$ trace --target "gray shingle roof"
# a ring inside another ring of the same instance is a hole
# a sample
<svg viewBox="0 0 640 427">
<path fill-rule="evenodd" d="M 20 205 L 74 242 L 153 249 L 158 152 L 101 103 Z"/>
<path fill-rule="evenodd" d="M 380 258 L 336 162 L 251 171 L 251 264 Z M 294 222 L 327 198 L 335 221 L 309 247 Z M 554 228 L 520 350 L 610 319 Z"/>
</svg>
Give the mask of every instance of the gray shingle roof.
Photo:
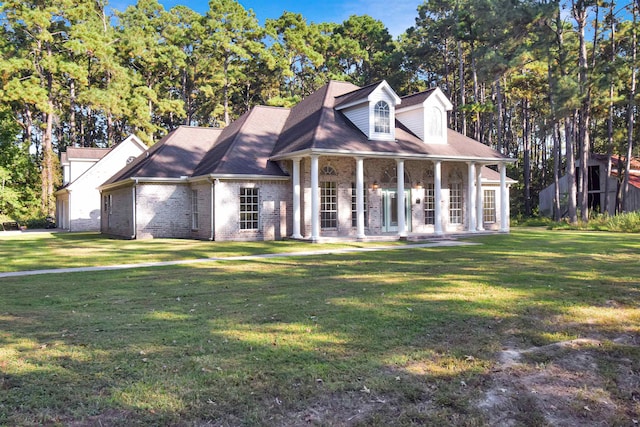
<svg viewBox="0 0 640 427">
<path fill-rule="evenodd" d="M 376 82 L 363 87 L 362 88 L 358 88 L 350 92 L 341 95 L 337 95 L 334 106 L 339 109 L 339 107 L 358 101 L 365 101 L 368 97 L 382 82 Z"/>
<path fill-rule="evenodd" d="M 335 107 L 367 96 L 381 84 L 377 83 L 361 88 L 346 82 L 331 81 L 290 109 L 260 106 L 255 107 L 223 130 L 214 128 L 180 127 L 170 133 L 159 142 L 108 181 L 105 185 L 131 178 L 172 178 L 220 175 L 287 176 L 271 158 L 287 158 L 300 152 L 333 153 L 379 156 L 399 156 L 470 160 L 474 159 L 491 160 L 505 160 L 504 156 L 487 146 L 452 130 L 448 130 L 448 144 L 429 144 L 421 140 L 400 122 L 396 120 L 396 138 L 392 141 L 370 140 Z M 434 90 L 402 98 L 402 106 L 422 103 Z"/>
<path fill-rule="evenodd" d="M 191 176 L 198 164 L 204 156 L 213 146 L 222 130 L 214 128 L 180 126 L 168 134 L 122 170 L 107 181 L 105 185 L 131 178 L 140 177 L 167 178 L 179 178 L 183 176 Z"/>
<path fill-rule="evenodd" d="M 101 160 L 106 154 L 110 152 L 112 148 L 103 148 L 81 147 L 67 147 L 66 152 L 66 160 L 75 159 Z"/>
<path fill-rule="evenodd" d="M 403 108 L 415 105 L 421 104 L 432 95 L 436 88 L 431 88 L 422 92 L 402 97 L 401 98 L 401 103 L 399 108 Z"/>
<path fill-rule="evenodd" d="M 277 164 L 269 160 L 271 153 L 289 113 L 289 109 L 273 107 L 257 106 L 223 130 L 213 148 L 207 153 L 193 172 L 193 176 L 198 176 L 214 174 L 226 175 L 230 174 L 253 175 L 286 176 Z"/>
</svg>

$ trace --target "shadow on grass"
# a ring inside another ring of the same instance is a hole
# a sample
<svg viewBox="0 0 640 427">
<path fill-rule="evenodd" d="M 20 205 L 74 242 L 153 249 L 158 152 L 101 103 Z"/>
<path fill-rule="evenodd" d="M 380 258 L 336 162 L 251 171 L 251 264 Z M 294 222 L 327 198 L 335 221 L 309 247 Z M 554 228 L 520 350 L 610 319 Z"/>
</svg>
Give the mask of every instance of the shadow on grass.
<svg viewBox="0 0 640 427">
<path fill-rule="evenodd" d="M 265 425 L 334 424 L 482 424 L 487 418 L 474 402 L 482 398 L 498 353 L 507 341 L 525 347 L 588 334 L 611 340 L 623 333 L 637 334 L 637 322 L 629 327 L 629 319 L 637 321 L 638 267 L 629 261 L 638 251 L 638 239 L 626 249 L 614 245 L 602 260 L 573 236 L 545 243 L 543 237 L 517 235 L 485 238 L 483 246 L 265 260 L 197 266 L 38 277 L 3 280 L 0 307 L 2 369 L 0 423 L 169 424 Z M 542 419 L 542 410 L 522 404 L 520 422 Z M 629 396 L 614 396 L 620 406 L 633 409 Z M 609 317 L 613 300 L 620 317 Z M 615 359 L 618 346 L 603 355 Z"/>
</svg>

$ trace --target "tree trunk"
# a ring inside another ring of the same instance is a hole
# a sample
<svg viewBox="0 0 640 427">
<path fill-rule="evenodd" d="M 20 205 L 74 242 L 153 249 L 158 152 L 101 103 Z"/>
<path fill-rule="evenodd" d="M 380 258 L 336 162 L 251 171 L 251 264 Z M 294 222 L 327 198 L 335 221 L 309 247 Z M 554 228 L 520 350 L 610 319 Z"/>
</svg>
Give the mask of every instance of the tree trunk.
<svg viewBox="0 0 640 427">
<path fill-rule="evenodd" d="M 560 131 L 558 122 L 554 119 L 553 130 L 554 169 L 553 172 L 554 190 L 553 217 L 554 221 L 560 221 L 562 216 L 560 200 L 560 168 L 561 164 L 560 160 L 561 156 Z"/>
<path fill-rule="evenodd" d="M 525 216 L 530 217 L 532 212 L 531 201 L 531 167 L 530 158 L 531 150 L 529 130 L 529 123 L 530 119 L 529 114 L 529 100 L 525 99 L 523 101 L 523 163 L 524 198 L 524 204 Z"/>
<path fill-rule="evenodd" d="M 75 85 L 75 81 L 72 79 L 70 82 L 70 90 L 69 94 L 70 100 L 69 123 L 69 136 L 70 138 L 69 145 L 73 146 L 77 146 L 76 117 L 76 100 Z"/>
<path fill-rule="evenodd" d="M 458 47 L 459 69 L 459 80 L 460 102 L 459 110 L 460 118 L 461 133 L 466 136 L 466 112 L 464 111 L 465 103 L 465 96 L 464 73 L 464 62 L 463 55 L 462 42 L 458 40 Z"/>
<path fill-rule="evenodd" d="M 224 62 L 224 79 L 223 94 L 224 118 L 225 126 L 228 126 L 230 124 L 229 105 L 229 91 L 228 68 L 228 56 Z"/>
<path fill-rule="evenodd" d="M 588 77 L 587 47 L 585 36 L 585 29 L 587 22 L 587 6 L 584 0 L 574 0 L 572 11 L 578 27 L 579 49 L 579 76 L 581 103 L 579 118 L 578 138 L 581 163 L 580 165 L 581 183 L 580 196 L 581 220 L 588 223 L 589 217 L 589 170 L 588 165 L 590 149 L 590 137 L 589 133 L 591 105 Z"/>
<path fill-rule="evenodd" d="M 471 50 L 470 54 L 471 60 L 472 81 L 473 85 L 473 101 L 476 106 L 480 103 L 476 61 L 475 58 L 474 46 L 473 41 L 470 46 Z M 480 114 L 477 107 L 476 109 L 474 124 L 474 139 L 478 141 L 480 140 Z"/>
<path fill-rule="evenodd" d="M 41 206 L 42 214 L 46 216 L 54 214 L 53 205 L 53 151 L 52 146 L 54 108 L 53 93 L 53 76 L 50 72 L 46 72 L 46 84 L 48 97 L 47 106 L 47 110 L 45 114 L 45 129 L 42 146 L 43 160 L 41 174 L 41 187 L 42 191 L 41 200 Z M 51 47 L 47 45 L 47 55 L 50 60 L 52 56 Z"/>
<path fill-rule="evenodd" d="M 567 214 L 571 224 L 576 224 L 578 220 L 577 218 L 576 195 L 576 178 L 573 135 L 575 134 L 573 129 L 576 117 L 575 113 L 570 117 L 565 119 L 565 134 L 566 156 L 566 171 L 568 192 L 567 196 L 568 210 Z"/>
<path fill-rule="evenodd" d="M 604 200 L 602 210 L 603 214 L 609 212 L 608 208 L 610 203 L 610 181 L 612 160 L 614 140 L 613 138 L 614 132 L 613 126 L 614 114 L 614 81 L 613 76 L 610 72 L 608 116 L 607 123 L 607 156 L 606 175 L 604 185 Z M 611 64 L 614 64 L 616 55 L 615 34 L 616 29 L 615 24 L 614 12 L 615 6 L 615 1 L 613 0 L 609 3 L 610 11 L 610 20 Z"/>
<path fill-rule="evenodd" d="M 631 160 L 633 152 L 633 143 L 635 108 L 636 82 L 636 63 L 637 37 L 636 33 L 637 15 L 638 11 L 636 5 L 636 0 L 633 0 L 633 19 L 632 36 L 631 81 L 629 97 L 628 116 L 627 141 L 627 147 L 625 168 L 624 177 L 622 188 L 622 212 L 626 212 L 632 209 L 628 202 L 629 194 L 629 182 L 631 166 Z"/>
<path fill-rule="evenodd" d="M 494 82 L 496 95 L 496 111 L 497 116 L 496 119 L 496 127 L 497 149 L 500 153 L 505 154 L 503 150 L 503 133 L 502 114 L 503 104 L 502 93 L 501 88 L 500 79 L 501 78 L 497 77 Z"/>
</svg>

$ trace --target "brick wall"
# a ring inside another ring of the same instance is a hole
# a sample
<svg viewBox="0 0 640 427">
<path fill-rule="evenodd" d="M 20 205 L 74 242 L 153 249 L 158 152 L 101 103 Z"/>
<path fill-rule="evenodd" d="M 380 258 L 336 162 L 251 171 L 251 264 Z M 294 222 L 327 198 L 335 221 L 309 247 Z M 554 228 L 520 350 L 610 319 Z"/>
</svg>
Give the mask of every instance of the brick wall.
<svg viewBox="0 0 640 427">
<path fill-rule="evenodd" d="M 191 238 L 191 221 L 190 184 L 146 184 L 137 185 L 137 210 L 136 214 L 137 222 L 136 236 L 141 239 L 148 238 Z"/>
<path fill-rule="evenodd" d="M 244 241 L 255 240 L 278 240 L 290 234 L 291 226 L 291 219 L 289 213 L 291 209 L 291 181 L 248 181 L 222 180 L 215 183 L 215 240 L 219 241 L 230 240 Z M 240 230 L 240 189 L 243 187 L 259 189 L 259 227 L 255 230 Z"/>
<path fill-rule="evenodd" d="M 133 203 L 132 188 L 131 186 L 108 191 L 102 193 L 101 209 L 102 213 L 101 218 L 101 232 L 105 234 L 126 238 L 131 238 L 133 233 L 132 223 L 133 213 L 132 209 Z M 111 214 L 106 210 L 109 206 L 105 206 L 105 197 L 111 196 Z"/>
<path fill-rule="evenodd" d="M 197 191 L 198 222 L 197 227 L 191 229 L 191 237 L 195 239 L 207 240 L 211 238 L 211 184 L 208 180 L 191 184 L 190 191 Z M 189 208 L 191 208 L 191 200 L 190 202 Z"/>
</svg>

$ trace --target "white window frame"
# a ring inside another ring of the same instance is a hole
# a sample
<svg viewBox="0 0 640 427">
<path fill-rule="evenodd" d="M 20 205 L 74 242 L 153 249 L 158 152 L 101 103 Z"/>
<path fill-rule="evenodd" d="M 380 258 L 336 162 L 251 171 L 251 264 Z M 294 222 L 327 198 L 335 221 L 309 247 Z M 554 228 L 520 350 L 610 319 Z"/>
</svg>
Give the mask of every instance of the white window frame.
<svg viewBox="0 0 640 427">
<path fill-rule="evenodd" d="M 425 184 L 424 191 L 424 221 L 425 225 L 435 225 L 435 186 L 433 182 L 429 182 Z"/>
<path fill-rule="evenodd" d="M 486 223 L 496 223 L 496 189 L 484 189 L 483 200 L 483 221 Z"/>
<path fill-rule="evenodd" d="M 351 188 L 351 205 L 352 213 L 351 217 L 352 227 L 357 227 L 357 194 L 356 183 L 352 181 Z M 365 227 L 368 227 L 368 204 L 367 187 L 366 183 L 363 183 L 363 187 L 364 215 L 364 221 Z"/>
<path fill-rule="evenodd" d="M 389 104 L 386 102 L 381 100 L 376 103 L 373 110 L 374 114 L 374 133 L 383 134 L 391 134 L 391 110 Z"/>
<path fill-rule="evenodd" d="M 260 223 L 260 195 L 259 188 L 255 187 L 240 187 L 239 204 L 239 216 L 240 230 L 245 231 L 254 231 L 259 229 Z"/>
<path fill-rule="evenodd" d="M 338 208 L 338 186 L 336 181 L 322 181 L 320 184 L 320 223 L 321 229 L 336 229 L 338 224 L 338 216 L 337 212 Z"/>
<path fill-rule="evenodd" d="M 463 211 L 464 195 L 462 186 L 462 182 L 451 182 L 449 185 L 449 223 L 453 225 L 459 225 L 463 224 Z"/>
</svg>

